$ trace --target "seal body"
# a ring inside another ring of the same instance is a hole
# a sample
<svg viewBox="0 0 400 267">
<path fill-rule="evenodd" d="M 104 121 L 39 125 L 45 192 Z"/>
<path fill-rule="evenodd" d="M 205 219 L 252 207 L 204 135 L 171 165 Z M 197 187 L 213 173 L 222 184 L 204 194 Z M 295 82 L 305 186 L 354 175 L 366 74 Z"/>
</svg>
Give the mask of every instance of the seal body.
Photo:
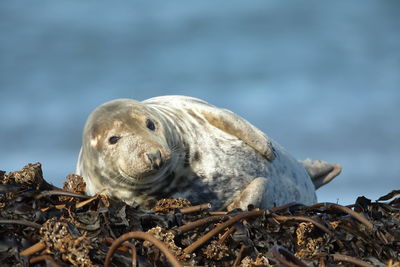
<svg viewBox="0 0 400 267">
<path fill-rule="evenodd" d="M 300 202 L 306 204 L 316 203 L 315 187 L 305 167 L 290 155 L 281 146 L 248 122 L 230 111 L 218 108 L 198 99 L 184 96 L 162 96 L 140 102 L 132 99 L 119 99 L 108 102 L 95 109 L 88 118 L 84 129 L 82 146 L 77 165 L 77 173 L 84 177 L 89 195 L 101 192 L 120 199 L 131 205 L 151 206 L 158 199 L 169 197 L 181 197 L 189 199 L 193 204 L 211 203 L 214 209 L 231 208 L 246 209 L 249 203 L 261 208 L 266 208 L 291 202 Z"/>
</svg>

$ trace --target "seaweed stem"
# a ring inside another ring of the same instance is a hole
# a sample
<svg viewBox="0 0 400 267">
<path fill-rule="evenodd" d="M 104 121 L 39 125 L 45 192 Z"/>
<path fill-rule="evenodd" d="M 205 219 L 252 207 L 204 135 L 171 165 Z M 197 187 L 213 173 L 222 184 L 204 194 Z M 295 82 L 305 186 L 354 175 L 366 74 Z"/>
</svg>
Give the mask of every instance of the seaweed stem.
<svg viewBox="0 0 400 267">
<path fill-rule="evenodd" d="M 187 214 L 202 211 L 207 210 L 211 208 L 211 204 L 210 203 L 206 203 L 204 204 L 193 206 L 182 208 L 181 207 L 180 212 L 183 214 Z"/>
<path fill-rule="evenodd" d="M 308 266 L 304 263 L 290 252 L 290 251 L 283 247 L 278 245 L 275 245 L 272 249 L 272 254 L 277 261 L 286 266 L 293 267 L 306 267 Z"/>
<path fill-rule="evenodd" d="M 32 222 L 24 220 L 14 220 L 0 219 L 0 224 L 17 224 L 26 226 L 31 227 L 38 229 L 42 228 L 41 227 L 41 225 L 37 223 Z"/>
<path fill-rule="evenodd" d="M 43 191 L 35 197 L 37 198 L 35 199 L 39 199 L 48 196 L 58 195 L 61 196 L 67 196 L 79 198 L 87 199 L 91 198 L 91 196 L 83 195 L 84 194 L 79 194 L 71 192 L 60 190 L 50 190 L 48 191 Z"/>
<path fill-rule="evenodd" d="M 279 206 L 271 208 L 268 209 L 272 212 L 279 212 L 283 211 L 292 207 L 299 206 L 304 206 L 304 204 L 297 202 L 292 202 Z"/>
<path fill-rule="evenodd" d="M 369 230 L 371 230 L 373 229 L 373 225 L 365 216 L 360 213 L 356 212 L 349 208 L 338 204 L 331 203 L 330 205 L 332 208 L 340 210 L 350 215 L 366 226 Z"/>
<path fill-rule="evenodd" d="M 246 245 L 242 244 L 240 249 L 235 260 L 233 264 L 233 267 L 239 266 L 239 264 L 242 258 L 242 256 L 246 247 L 244 246 Z"/>
<path fill-rule="evenodd" d="M 227 227 L 242 219 L 255 216 L 259 216 L 265 214 L 265 210 L 254 210 L 256 211 L 245 212 L 238 214 L 231 218 L 227 221 L 219 225 L 197 240 L 183 250 L 184 252 L 189 254 L 205 243 L 215 235 L 217 234 Z"/>
<path fill-rule="evenodd" d="M 229 228 L 221 237 L 218 241 L 217 243 L 220 245 L 224 243 L 227 238 L 233 233 L 236 231 L 236 228 L 233 226 Z"/>
<path fill-rule="evenodd" d="M 298 221 L 306 221 L 312 223 L 317 227 L 328 234 L 332 234 L 332 232 L 327 228 L 320 223 L 315 220 L 314 219 L 302 216 L 283 216 L 273 215 L 273 218 L 279 221 L 297 220 Z"/>
<path fill-rule="evenodd" d="M 137 267 L 137 253 L 136 248 L 133 244 L 131 248 L 132 252 L 132 258 L 131 256 L 132 262 L 132 267 Z"/>
<path fill-rule="evenodd" d="M 317 209 L 322 207 L 339 210 L 353 217 L 366 226 L 369 230 L 373 230 L 373 225 L 364 215 L 353 210 L 347 206 L 343 206 L 338 204 L 326 202 L 322 203 L 318 203 L 311 206 L 305 207 L 306 210 L 310 210 Z"/>
<path fill-rule="evenodd" d="M 32 257 L 29 261 L 30 264 L 34 264 L 43 261 L 48 261 L 52 264 L 50 265 L 56 267 L 61 267 L 61 265 L 56 262 L 54 258 L 49 255 L 39 255 L 41 256 Z"/>
<path fill-rule="evenodd" d="M 170 251 L 163 242 L 160 241 L 150 234 L 143 232 L 130 232 L 125 234 L 124 234 L 114 241 L 113 243 L 109 249 L 106 255 L 104 266 L 109 267 L 111 262 L 112 257 L 115 251 L 121 244 L 130 239 L 138 239 L 145 240 L 149 242 L 150 242 L 164 253 L 167 259 L 171 264 L 172 266 L 177 267 L 181 267 L 183 266 Z"/>
<path fill-rule="evenodd" d="M 359 266 L 366 267 L 373 267 L 375 266 L 369 263 L 358 259 L 353 257 L 341 254 L 333 254 L 333 259 L 336 261 L 341 261 L 354 264 Z"/>
<path fill-rule="evenodd" d="M 226 211 L 225 211 L 211 211 L 207 213 L 210 215 L 215 216 L 226 215 L 230 213 Z"/>
<path fill-rule="evenodd" d="M 46 244 L 42 241 L 39 242 L 24 250 L 20 252 L 20 255 L 23 256 L 29 256 L 41 251 L 46 248 Z"/>
<path fill-rule="evenodd" d="M 80 208 L 84 206 L 98 198 L 99 194 L 96 194 L 96 195 L 85 200 L 75 204 L 76 209 L 77 208 Z"/>
<path fill-rule="evenodd" d="M 218 215 L 214 216 L 208 217 L 191 222 L 179 227 L 176 232 L 177 232 L 177 235 L 179 235 L 186 232 L 196 228 L 203 225 L 211 223 L 217 221 L 230 219 L 231 217 L 227 215 Z"/>
</svg>

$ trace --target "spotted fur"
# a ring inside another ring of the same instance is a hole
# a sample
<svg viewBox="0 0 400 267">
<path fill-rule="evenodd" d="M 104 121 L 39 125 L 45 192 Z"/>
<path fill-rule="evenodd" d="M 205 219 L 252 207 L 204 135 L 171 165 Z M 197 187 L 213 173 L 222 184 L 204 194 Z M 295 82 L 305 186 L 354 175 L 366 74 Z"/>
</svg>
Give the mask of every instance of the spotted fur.
<svg viewBox="0 0 400 267">
<path fill-rule="evenodd" d="M 252 181 L 259 177 L 266 186 L 260 196 L 261 202 L 255 205 L 265 208 L 294 201 L 310 204 L 316 202 L 315 189 L 310 177 L 303 166 L 291 156 L 278 144 L 252 125 L 232 112 L 214 107 L 199 99 L 181 96 L 165 96 L 153 98 L 142 102 L 129 99 L 121 99 L 108 102 L 95 109 L 89 117 L 84 128 L 83 142 L 77 166 L 77 173 L 82 175 L 86 181 L 89 194 L 103 191 L 108 195 L 123 199 L 127 204 L 148 206 L 156 200 L 165 197 L 184 197 L 197 204 L 210 202 L 215 210 L 224 208 L 235 201 L 241 209 L 250 203 L 240 203 L 241 194 Z M 154 151 L 161 151 L 159 161 L 163 163 L 158 171 L 152 168 L 146 155 Z M 146 122 L 149 118 L 155 122 L 155 130 L 146 129 Z M 120 136 L 119 141 L 113 145 L 108 142 L 109 136 Z"/>
</svg>

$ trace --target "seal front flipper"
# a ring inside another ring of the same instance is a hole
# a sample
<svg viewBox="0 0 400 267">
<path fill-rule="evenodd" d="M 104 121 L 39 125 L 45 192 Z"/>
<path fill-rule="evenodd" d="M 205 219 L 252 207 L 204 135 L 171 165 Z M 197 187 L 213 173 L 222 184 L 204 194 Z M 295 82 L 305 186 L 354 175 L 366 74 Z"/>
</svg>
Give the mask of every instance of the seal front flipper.
<svg viewBox="0 0 400 267">
<path fill-rule="evenodd" d="M 275 159 L 274 149 L 267 135 L 261 131 L 244 119 L 230 111 L 229 110 L 216 108 L 210 105 L 204 105 L 204 107 L 201 105 L 197 105 L 196 110 L 201 113 L 208 122 L 212 125 L 223 131 L 236 137 L 257 151 L 268 160 L 271 161 Z"/>
<path fill-rule="evenodd" d="M 161 106 L 160 104 L 171 105 L 180 109 L 185 109 L 191 116 L 195 118 L 200 115 L 209 123 L 215 127 L 241 140 L 246 144 L 254 149 L 269 161 L 275 160 L 274 150 L 271 142 L 266 134 L 261 131 L 244 119 L 229 110 L 218 108 L 202 100 L 196 98 L 184 96 L 162 96 L 149 99 L 143 102 L 146 103 Z"/>
<path fill-rule="evenodd" d="M 264 202 L 263 198 L 267 190 L 268 179 L 264 177 L 258 177 L 251 181 L 245 188 L 227 207 L 228 211 L 232 210 L 236 208 L 239 208 L 245 211 L 250 204 L 257 208 L 262 208 Z"/>
<path fill-rule="evenodd" d="M 311 178 L 313 183 L 314 183 L 315 189 L 317 189 L 328 183 L 341 173 L 342 168 L 340 164 L 332 164 L 324 161 L 316 160 L 306 159 L 302 161 L 300 161 L 308 173 Z"/>
</svg>

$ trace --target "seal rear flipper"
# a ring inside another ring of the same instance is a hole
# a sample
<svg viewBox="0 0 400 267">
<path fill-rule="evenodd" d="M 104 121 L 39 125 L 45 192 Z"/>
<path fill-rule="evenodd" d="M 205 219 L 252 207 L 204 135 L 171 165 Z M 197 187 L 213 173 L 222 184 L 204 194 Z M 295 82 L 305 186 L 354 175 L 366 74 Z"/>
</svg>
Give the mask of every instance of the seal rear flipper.
<svg viewBox="0 0 400 267">
<path fill-rule="evenodd" d="M 316 160 L 306 159 L 300 162 L 304 167 L 310 176 L 315 187 L 315 189 L 317 189 L 323 186 L 331 181 L 337 176 L 339 175 L 342 169 L 341 165 L 339 164 L 332 164 L 324 161 Z"/>
</svg>

